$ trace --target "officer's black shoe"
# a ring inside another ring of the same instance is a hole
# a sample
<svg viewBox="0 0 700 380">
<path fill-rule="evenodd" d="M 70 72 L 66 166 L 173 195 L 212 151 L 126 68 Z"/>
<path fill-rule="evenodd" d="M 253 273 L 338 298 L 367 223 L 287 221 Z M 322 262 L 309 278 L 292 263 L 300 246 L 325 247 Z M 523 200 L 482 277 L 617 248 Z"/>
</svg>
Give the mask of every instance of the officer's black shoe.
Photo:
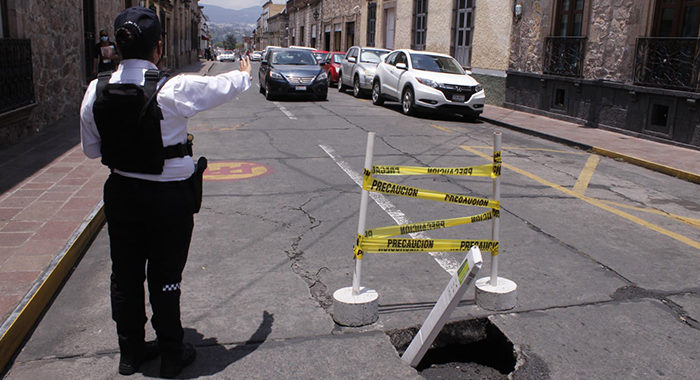
<svg viewBox="0 0 700 380">
<path fill-rule="evenodd" d="M 164 378 L 172 378 L 178 375 L 184 367 L 192 363 L 196 357 L 196 351 L 193 345 L 189 343 L 183 343 L 179 349 L 172 351 L 166 351 L 162 352 L 160 376 Z"/>
<path fill-rule="evenodd" d="M 157 357 L 160 353 L 157 341 L 152 341 L 144 343 L 142 351 L 134 352 L 122 352 L 120 355 L 120 361 L 118 370 L 119 374 L 128 376 L 135 373 L 143 362 Z"/>
</svg>

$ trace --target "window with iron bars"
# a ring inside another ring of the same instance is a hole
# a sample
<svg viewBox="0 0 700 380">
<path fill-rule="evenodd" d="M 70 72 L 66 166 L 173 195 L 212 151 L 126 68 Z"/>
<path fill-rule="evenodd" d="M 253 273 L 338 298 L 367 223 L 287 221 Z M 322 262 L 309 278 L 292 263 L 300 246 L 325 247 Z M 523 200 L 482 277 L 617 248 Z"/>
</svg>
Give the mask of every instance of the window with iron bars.
<svg viewBox="0 0 700 380">
<path fill-rule="evenodd" d="M 371 47 L 375 47 L 376 23 L 376 14 L 377 4 L 375 3 L 368 4 L 367 17 L 367 46 Z"/>
</svg>

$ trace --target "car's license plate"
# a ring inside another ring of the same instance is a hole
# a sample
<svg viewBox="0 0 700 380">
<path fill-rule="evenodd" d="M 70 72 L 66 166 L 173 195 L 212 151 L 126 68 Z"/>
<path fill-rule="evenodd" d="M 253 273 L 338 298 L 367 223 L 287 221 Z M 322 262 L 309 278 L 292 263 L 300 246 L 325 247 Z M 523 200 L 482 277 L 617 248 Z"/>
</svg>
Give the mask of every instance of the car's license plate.
<svg viewBox="0 0 700 380">
<path fill-rule="evenodd" d="M 459 102 L 464 102 L 465 100 L 465 96 L 463 95 L 453 95 L 452 97 L 452 101 Z"/>
<path fill-rule="evenodd" d="M 306 91 L 307 86 L 295 86 L 295 90 L 298 91 Z"/>
</svg>

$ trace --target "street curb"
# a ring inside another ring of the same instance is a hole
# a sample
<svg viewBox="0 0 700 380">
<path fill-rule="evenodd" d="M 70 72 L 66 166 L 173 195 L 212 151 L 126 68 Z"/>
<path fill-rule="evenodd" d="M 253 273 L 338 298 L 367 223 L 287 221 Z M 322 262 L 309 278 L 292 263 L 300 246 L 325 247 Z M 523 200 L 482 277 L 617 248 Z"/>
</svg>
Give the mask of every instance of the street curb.
<svg viewBox="0 0 700 380">
<path fill-rule="evenodd" d="M 591 150 L 595 147 L 585 144 L 572 140 L 544 133 L 521 127 L 501 121 L 482 116 L 479 116 L 479 120 L 480 119 L 499 126 L 545 139 L 556 142 L 571 146 L 577 147 L 584 150 Z"/>
<path fill-rule="evenodd" d="M 601 148 L 593 147 L 592 151 L 597 154 L 613 158 L 617 158 L 629 163 L 679 178 L 693 183 L 700 184 L 700 175 L 653 162 L 645 160 L 632 156 L 626 155 Z"/>
<path fill-rule="evenodd" d="M 9 363 L 39 318 L 51 302 L 53 298 L 91 242 L 105 223 L 105 217 L 102 200 L 100 202 L 82 223 L 61 251 L 52 261 L 12 313 L 8 319 L 0 327 L 0 375 L 6 370 L 5 366 Z"/>
<path fill-rule="evenodd" d="M 700 184 L 700 175 L 635 157 L 593 146 L 585 144 L 575 141 L 524 128 L 501 121 L 482 116 L 479 116 L 480 119 L 499 126 L 552 141 L 580 148 L 604 156 L 615 159 L 620 159 L 631 164 L 642 167 L 681 179 L 691 182 Z"/>
</svg>

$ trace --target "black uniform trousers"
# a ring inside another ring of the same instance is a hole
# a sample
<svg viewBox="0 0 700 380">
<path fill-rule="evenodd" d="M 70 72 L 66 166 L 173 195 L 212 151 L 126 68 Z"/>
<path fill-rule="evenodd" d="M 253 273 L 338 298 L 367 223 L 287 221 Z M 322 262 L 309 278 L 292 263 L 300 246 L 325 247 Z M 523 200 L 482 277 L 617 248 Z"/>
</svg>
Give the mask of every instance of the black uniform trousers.
<svg viewBox="0 0 700 380">
<path fill-rule="evenodd" d="M 144 340 L 144 329 L 147 318 L 145 312 L 144 279 L 147 278 L 150 301 L 153 313 L 151 322 L 156 333 L 161 350 L 174 350 L 180 347 L 183 337 L 183 330 L 180 317 L 180 284 L 188 253 L 193 227 L 193 213 L 194 201 L 192 187 L 190 180 L 171 182 L 157 182 L 131 178 L 112 173 L 104 186 L 104 203 L 109 235 L 112 265 L 111 284 L 112 317 L 116 323 L 121 352 L 131 350 L 140 351 Z"/>
</svg>

